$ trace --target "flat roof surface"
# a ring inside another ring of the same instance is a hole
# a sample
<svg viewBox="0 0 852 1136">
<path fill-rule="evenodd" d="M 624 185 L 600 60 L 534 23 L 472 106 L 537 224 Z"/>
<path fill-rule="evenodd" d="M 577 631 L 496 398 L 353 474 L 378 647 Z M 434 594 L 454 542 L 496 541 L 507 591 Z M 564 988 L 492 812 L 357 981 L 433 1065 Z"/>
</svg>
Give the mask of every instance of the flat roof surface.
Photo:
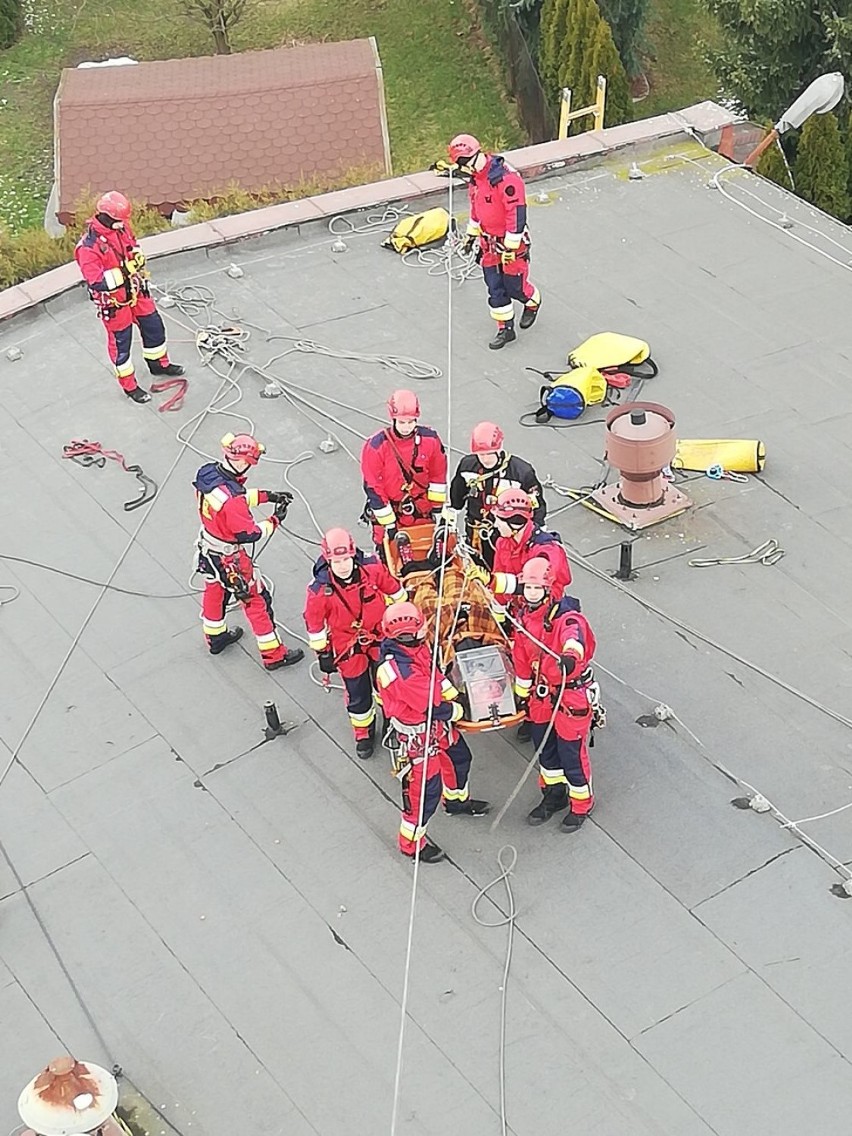
<svg viewBox="0 0 852 1136">
<path fill-rule="evenodd" d="M 535 277 L 545 296 L 540 321 L 507 351 L 491 353 L 483 284 L 474 279 L 453 290 L 452 444 L 463 449 L 470 427 L 484 415 L 504 423 L 511 447 L 565 487 L 594 483 L 603 447 L 603 426 L 524 430 L 516 419 L 536 404 L 538 379 L 523 368 L 555 369 L 588 334 L 610 329 L 647 338 L 661 369 L 642 394 L 674 409 L 681 437 L 762 438 L 768 455 L 765 474 L 746 483 L 689 481 L 696 508 L 636 539 L 637 580 L 619 590 L 583 565 L 614 572 L 624 531 L 578 506 L 554 518 L 574 554 L 576 590 L 598 635 L 603 695 L 610 716 L 593 752 L 597 811 L 576 837 L 524 823 L 537 791 L 529 781 L 500 825 L 437 816 L 429 829 L 451 860 L 420 871 L 398 1133 L 485 1136 L 499 1131 L 499 1010 L 507 931 L 478 927 L 469 913 L 476 892 L 498 874 L 496 851 L 508 842 L 519 852 L 513 887 L 518 913 L 508 993 L 506 1065 L 509 1132 L 530 1136 L 576 1127 L 587 1136 L 846 1136 L 852 1104 L 852 1015 L 845 980 L 852 908 L 829 892 L 838 875 L 771 815 L 730 807 L 744 792 L 716 764 L 758 789 L 792 820 L 813 817 L 852 802 L 852 735 L 847 727 L 641 606 L 644 599 L 843 714 L 852 686 L 852 601 L 848 584 L 852 418 L 850 272 L 800 243 L 802 238 L 850 261 L 850 233 L 756 178 L 731 178 L 726 187 L 751 213 L 706 185 L 721 159 L 678 141 L 641 164 L 648 177 L 629 182 L 623 162 L 555 177 L 532 188 L 548 201 L 531 207 Z M 107 593 L 0 790 L 1 838 L 108 1048 L 105 1053 L 5 864 L 0 867 L 0 1017 L 10 1038 L 0 1077 L 0 1123 L 13 1129 L 18 1091 L 59 1051 L 122 1067 L 184 1135 L 389 1133 L 412 870 L 396 852 L 397 800 L 385 757 L 356 761 L 341 697 L 312 684 L 306 666 L 265 676 L 250 637 L 217 660 L 205 654 L 196 598 L 150 599 Z M 5 516 L 3 551 L 103 582 L 137 531 L 114 583 L 160 596 L 187 591 L 197 524 L 191 481 L 200 458 L 175 440 L 179 424 L 205 454 L 242 418 L 202 414 L 220 382 L 195 356 L 191 315 L 165 309 L 174 358 L 188 365 L 189 398 L 176 415 L 126 403 L 110 375 L 98 322 L 81 290 L 0 327 L 0 452 Z M 153 262 L 157 283 L 212 288 L 220 321 L 250 328 L 246 357 L 261 364 L 305 339 L 344 352 L 413 356 L 443 369 L 444 378 L 416 383 L 426 421 L 447 429 L 447 282 L 380 249 L 378 234 L 353 235 L 337 254 L 325 229 L 309 228 Z M 0 561 L 0 581 L 21 591 L 2 611 L 2 769 L 100 592 L 44 569 Z M 319 452 L 329 422 L 309 420 L 284 399 L 260 401 L 263 379 L 247 370 L 239 406 L 278 461 L 312 455 L 288 471 L 322 525 L 355 524 L 363 502 L 357 470 L 345 451 Z M 271 366 L 284 378 L 378 416 L 389 391 L 410 381 L 378 364 L 292 351 Z M 280 620 L 297 631 L 314 548 L 280 533 L 263 553 Z M 500 807 L 518 781 L 531 750 L 496 732 L 474 739 L 473 789 Z M 62 459 L 62 445 L 82 436 L 119 450 L 162 485 L 148 513 L 122 510 L 138 484 L 115 465 L 85 469 Z M 852 812 L 802 826 L 840 861 L 852 860 Z M 738 557 L 771 537 L 787 550 L 781 563 L 693 569 L 687 555 Z M 261 745 L 265 699 L 299 727 L 285 738 Z M 363 434 L 376 427 L 369 417 L 316 401 Z M 678 723 L 636 724 L 664 702 L 703 744 Z M 262 464 L 253 484 L 283 487 L 284 465 Z M 287 524 L 314 537 L 305 505 L 297 501 Z M 777 207 L 796 222 L 789 232 L 764 222 Z"/>
</svg>

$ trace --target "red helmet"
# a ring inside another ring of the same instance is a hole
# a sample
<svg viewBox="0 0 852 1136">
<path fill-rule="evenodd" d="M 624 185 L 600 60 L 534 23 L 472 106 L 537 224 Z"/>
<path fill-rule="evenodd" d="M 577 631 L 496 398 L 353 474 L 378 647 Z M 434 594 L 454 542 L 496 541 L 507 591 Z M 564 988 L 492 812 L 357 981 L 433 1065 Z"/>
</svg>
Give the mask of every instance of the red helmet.
<svg viewBox="0 0 852 1136">
<path fill-rule="evenodd" d="M 473 428 L 470 445 L 471 452 L 475 454 L 497 453 L 502 450 L 504 441 L 504 434 L 501 428 L 492 422 L 482 422 Z"/>
<path fill-rule="evenodd" d="M 521 489 L 509 487 L 500 492 L 493 510 L 494 515 L 499 518 L 507 519 L 517 515 L 522 515 L 530 519 L 533 511 L 531 499 L 527 493 Z"/>
<path fill-rule="evenodd" d="M 324 559 L 354 557 L 357 549 L 352 535 L 346 530 L 340 527 L 336 527 L 327 531 L 321 540 L 321 551 Z"/>
<path fill-rule="evenodd" d="M 416 605 L 407 601 L 392 603 L 385 611 L 382 621 L 382 631 L 385 636 L 391 638 L 397 638 L 402 635 L 417 635 L 425 625 L 424 617 Z"/>
<path fill-rule="evenodd" d="M 552 587 L 554 582 L 554 572 L 550 561 L 544 557 L 533 557 L 524 564 L 519 575 L 519 582 L 523 585 L 529 585 L 539 587 L 549 591 Z"/>
<path fill-rule="evenodd" d="M 469 161 L 475 157 L 481 150 L 481 144 L 475 136 L 468 134 L 459 134 L 452 139 L 448 146 L 448 151 L 450 158 L 453 163 L 459 163 L 460 158 L 463 161 Z"/>
<path fill-rule="evenodd" d="M 235 435 L 228 433 L 220 440 L 226 458 L 245 461 L 252 466 L 257 465 L 261 456 L 265 451 L 265 446 L 249 434 L 241 434 Z"/>
<path fill-rule="evenodd" d="M 420 406 L 418 396 L 413 392 L 405 389 L 394 391 L 387 401 L 387 409 L 390 419 L 403 418 L 420 418 Z"/>
<path fill-rule="evenodd" d="M 128 198 L 119 192 L 115 191 L 109 191 L 101 196 L 96 203 L 96 213 L 104 213 L 115 221 L 126 222 L 130 219 L 132 207 Z"/>
</svg>

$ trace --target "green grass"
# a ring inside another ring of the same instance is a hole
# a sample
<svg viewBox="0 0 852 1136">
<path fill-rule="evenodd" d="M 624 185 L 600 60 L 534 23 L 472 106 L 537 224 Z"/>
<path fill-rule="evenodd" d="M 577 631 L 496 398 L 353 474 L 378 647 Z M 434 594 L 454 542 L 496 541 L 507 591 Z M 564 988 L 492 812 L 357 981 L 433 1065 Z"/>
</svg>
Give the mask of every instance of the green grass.
<svg viewBox="0 0 852 1136">
<path fill-rule="evenodd" d="M 383 65 L 394 173 L 422 169 L 444 152 L 448 138 L 462 130 L 478 134 L 486 144 L 505 149 L 523 142 L 513 107 L 503 93 L 498 70 L 473 25 L 471 0 L 254 0 L 253 9 L 231 36 L 234 50 L 276 47 L 292 43 L 376 36 Z M 142 61 L 213 53 L 212 41 L 205 29 L 181 15 L 177 0 L 30 0 L 29 30 L 18 44 L 0 54 L 0 223 L 12 230 L 41 225 L 53 173 L 52 102 L 61 68 L 87 60 L 127 54 Z"/>
<path fill-rule="evenodd" d="M 651 89 L 649 96 L 635 106 L 636 117 L 646 117 L 682 108 L 700 101 L 717 97 L 717 86 L 711 71 L 702 57 L 701 41 L 713 43 L 716 33 L 716 27 L 702 0 L 651 0 L 645 35 L 647 46 L 644 62 Z"/>
</svg>

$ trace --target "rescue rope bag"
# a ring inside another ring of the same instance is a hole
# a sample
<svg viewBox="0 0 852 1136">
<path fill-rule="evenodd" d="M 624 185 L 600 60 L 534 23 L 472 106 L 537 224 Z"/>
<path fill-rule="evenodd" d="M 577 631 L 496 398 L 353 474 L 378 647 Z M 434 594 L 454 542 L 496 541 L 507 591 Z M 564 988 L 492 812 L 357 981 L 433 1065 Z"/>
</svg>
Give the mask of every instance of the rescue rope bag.
<svg viewBox="0 0 852 1136">
<path fill-rule="evenodd" d="M 403 217 L 381 245 L 398 253 L 403 254 L 415 248 L 421 248 L 444 240 L 449 232 L 450 220 L 448 211 L 440 206 L 415 215 Z"/>
<path fill-rule="evenodd" d="M 610 388 L 617 391 L 626 389 L 633 379 L 648 379 L 656 376 L 659 368 L 652 358 L 649 344 L 639 339 L 617 333 L 605 332 L 591 336 L 567 355 L 568 370 L 562 373 L 541 372 L 548 380 L 548 385 L 540 388 L 540 407 L 535 414 L 536 423 L 545 423 L 554 417 L 571 420 L 579 418 L 587 407 L 604 403 Z"/>
</svg>

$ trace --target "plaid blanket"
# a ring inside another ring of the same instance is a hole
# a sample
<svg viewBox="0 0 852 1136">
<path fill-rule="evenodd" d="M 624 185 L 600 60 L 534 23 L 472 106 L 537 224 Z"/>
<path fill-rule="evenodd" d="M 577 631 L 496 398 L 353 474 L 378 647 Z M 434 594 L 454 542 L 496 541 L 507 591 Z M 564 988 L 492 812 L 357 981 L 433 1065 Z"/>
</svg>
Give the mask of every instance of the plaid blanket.
<svg viewBox="0 0 852 1136">
<path fill-rule="evenodd" d="M 461 640 L 471 639 L 489 642 L 502 638 L 490 612 L 488 602 L 476 584 L 465 580 L 463 570 L 453 561 L 449 561 L 444 576 L 440 623 L 440 642 L 444 666 L 451 660 L 453 649 Z M 405 583 L 413 602 L 419 607 L 427 621 L 427 637 L 431 642 L 435 631 L 440 571 L 436 569 L 406 573 Z"/>
</svg>

